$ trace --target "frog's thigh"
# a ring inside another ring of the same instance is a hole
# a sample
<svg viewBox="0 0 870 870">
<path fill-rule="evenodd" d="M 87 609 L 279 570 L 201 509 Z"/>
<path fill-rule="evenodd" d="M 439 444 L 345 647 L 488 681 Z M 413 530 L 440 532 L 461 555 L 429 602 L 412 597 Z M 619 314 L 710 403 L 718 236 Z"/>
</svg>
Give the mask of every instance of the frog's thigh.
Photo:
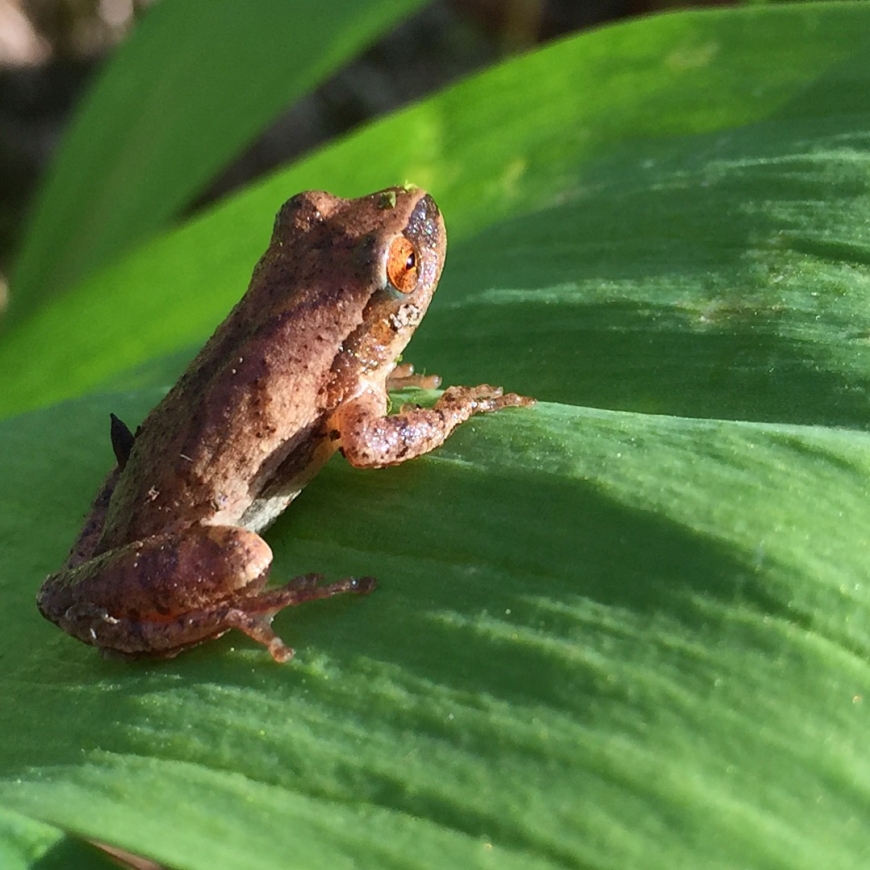
<svg viewBox="0 0 870 870">
<path fill-rule="evenodd" d="M 88 602 L 104 608 L 110 616 L 164 622 L 183 613 L 213 608 L 218 602 L 233 598 L 243 589 L 246 595 L 255 592 L 266 583 L 272 556 L 269 546 L 259 535 L 237 526 L 195 526 L 182 532 L 157 535 L 108 552 L 72 571 L 70 580 L 76 587 L 87 590 Z"/>
<path fill-rule="evenodd" d="M 101 537 L 110 500 L 116 486 L 120 472 L 117 466 L 107 477 L 94 500 L 82 529 L 60 571 L 75 567 L 91 559 Z"/>
</svg>

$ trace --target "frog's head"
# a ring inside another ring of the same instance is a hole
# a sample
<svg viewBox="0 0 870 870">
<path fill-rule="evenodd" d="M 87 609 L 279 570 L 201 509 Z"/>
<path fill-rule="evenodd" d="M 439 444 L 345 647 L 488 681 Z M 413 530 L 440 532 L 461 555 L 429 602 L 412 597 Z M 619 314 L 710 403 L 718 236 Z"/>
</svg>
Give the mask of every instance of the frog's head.
<svg viewBox="0 0 870 870">
<path fill-rule="evenodd" d="M 381 214 L 387 216 L 380 230 L 370 237 L 367 257 L 363 246 L 361 252 L 371 271 L 373 292 L 365 307 L 361 324 L 345 347 L 354 345 L 354 353 L 370 371 L 389 369 L 401 355 L 427 310 L 439 281 L 446 254 L 446 230 L 439 210 L 433 198 L 423 190 L 415 187 L 388 188 L 370 197 Z"/>
<path fill-rule="evenodd" d="M 305 216 L 313 207 L 324 227 L 328 227 L 331 270 L 340 288 L 341 306 L 347 311 L 353 310 L 353 321 L 342 341 L 342 350 L 353 357 L 363 372 L 388 371 L 406 346 L 429 306 L 443 267 L 446 250 L 446 230 L 439 210 L 433 198 L 423 190 L 415 187 L 394 187 L 354 200 L 344 200 L 325 194 L 307 194 L 303 209 L 296 211 L 296 220 L 309 221 Z"/>
</svg>

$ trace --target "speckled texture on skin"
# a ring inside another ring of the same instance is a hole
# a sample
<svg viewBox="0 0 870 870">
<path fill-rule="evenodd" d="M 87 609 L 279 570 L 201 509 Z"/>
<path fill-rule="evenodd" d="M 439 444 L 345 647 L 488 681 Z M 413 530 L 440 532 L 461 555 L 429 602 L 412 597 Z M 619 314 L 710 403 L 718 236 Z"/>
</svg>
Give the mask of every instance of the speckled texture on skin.
<svg viewBox="0 0 870 870">
<path fill-rule="evenodd" d="M 446 235 L 435 203 L 420 190 L 397 190 L 393 208 L 385 208 L 383 194 L 347 201 L 319 191 L 295 195 L 280 209 L 269 248 L 256 266 L 250 288 L 173 389 L 142 423 L 126 470 L 114 493 L 100 549 L 112 548 L 131 540 L 203 521 L 215 524 L 236 524 L 265 485 L 272 482 L 276 471 L 296 450 L 308 454 L 302 473 L 312 474 L 313 447 L 321 446 L 323 424 L 332 410 L 361 389 L 360 354 L 365 354 L 366 377 L 382 384 L 414 328 L 396 330 L 385 317 L 407 302 L 385 285 L 384 260 L 391 239 L 405 230 L 416 208 L 425 214 L 417 245 L 424 263 L 413 303 L 425 312 L 435 290 L 445 255 Z M 316 465 L 322 465 L 332 450 L 320 450 Z M 378 332 L 374 345 L 366 336 Z"/>
<path fill-rule="evenodd" d="M 396 361 L 428 308 L 443 266 L 446 249 L 445 227 L 432 197 L 417 188 L 393 188 L 350 201 L 317 191 L 295 195 L 279 210 L 270 246 L 255 268 L 250 287 L 173 388 L 132 436 L 120 422 L 113 419 L 111 437 L 119 465 L 105 482 L 65 565 L 45 581 L 37 599 L 42 614 L 85 643 L 128 655 L 170 656 L 235 627 L 267 646 L 274 659 L 285 662 L 293 653 L 270 629 L 272 616 L 283 607 L 348 591 L 367 592 L 374 588 L 372 578 L 350 578 L 321 586 L 319 575 L 305 575 L 275 589 L 265 589 L 273 554 L 259 535 L 284 509 L 337 449 L 361 468 L 396 464 L 437 448 L 456 426 L 474 414 L 533 402 L 489 386 L 450 388 L 432 409 L 411 408 L 387 417 L 387 393 Z M 437 378 L 420 378 L 405 364 L 396 370 L 396 383 L 435 386 Z"/>
</svg>

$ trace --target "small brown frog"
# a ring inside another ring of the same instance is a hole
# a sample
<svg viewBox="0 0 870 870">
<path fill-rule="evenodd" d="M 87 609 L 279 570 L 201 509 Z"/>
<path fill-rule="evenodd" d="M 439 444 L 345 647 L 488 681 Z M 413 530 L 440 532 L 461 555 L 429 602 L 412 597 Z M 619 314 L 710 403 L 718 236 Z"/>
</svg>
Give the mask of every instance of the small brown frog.
<svg viewBox="0 0 870 870">
<path fill-rule="evenodd" d="M 488 385 L 448 388 L 431 409 L 408 407 L 388 416 L 388 390 L 405 386 L 437 387 L 440 379 L 415 375 L 412 366 L 395 363 L 428 308 L 444 263 L 447 233 L 435 201 L 421 189 L 396 187 L 351 201 L 313 190 L 292 197 L 279 211 L 270 245 L 254 271 L 249 289 L 171 390 L 133 434 L 113 415 L 111 433 L 117 465 L 104 483 L 64 566 L 46 579 L 36 598 L 41 614 L 81 641 L 125 656 L 172 657 L 187 648 L 236 628 L 267 647 L 275 661 L 286 662 L 294 653 L 270 628 L 274 615 L 285 607 L 345 592 L 367 593 L 375 586 L 372 578 L 348 578 L 324 585 L 321 575 L 305 574 L 279 587 L 266 588 L 273 553 L 259 534 L 278 517 L 337 449 L 356 467 L 375 468 L 398 464 L 439 447 L 458 424 L 477 414 L 535 402 Z"/>
</svg>

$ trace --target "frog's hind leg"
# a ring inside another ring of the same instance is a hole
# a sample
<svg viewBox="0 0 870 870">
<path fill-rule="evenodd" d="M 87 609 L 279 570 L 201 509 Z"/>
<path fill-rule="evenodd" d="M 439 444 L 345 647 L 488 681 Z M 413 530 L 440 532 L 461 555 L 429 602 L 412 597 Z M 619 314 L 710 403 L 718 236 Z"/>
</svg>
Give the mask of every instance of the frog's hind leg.
<svg viewBox="0 0 870 870">
<path fill-rule="evenodd" d="M 116 467 L 105 479 L 92 504 L 83 527 L 80 532 L 60 570 L 72 569 L 92 558 L 101 537 L 110 500 L 115 488 L 121 470 Z"/>
<path fill-rule="evenodd" d="M 271 625 L 274 617 L 280 610 L 306 602 L 349 592 L 366 595 L 374 589 L 375 581 L 372 577 L 347 578 L 328 584 L 322 584 L 323 574 L 305 574 L 293 579 L 281 587 L 264 590 L 253 596 L 238 600 L 223 616 L 222 623 L 225 627 L 237 629 L 265 646 L 276 662 L 283 663 L 291 659 L 295 653 L 273 630 Z"/>
</svg>

